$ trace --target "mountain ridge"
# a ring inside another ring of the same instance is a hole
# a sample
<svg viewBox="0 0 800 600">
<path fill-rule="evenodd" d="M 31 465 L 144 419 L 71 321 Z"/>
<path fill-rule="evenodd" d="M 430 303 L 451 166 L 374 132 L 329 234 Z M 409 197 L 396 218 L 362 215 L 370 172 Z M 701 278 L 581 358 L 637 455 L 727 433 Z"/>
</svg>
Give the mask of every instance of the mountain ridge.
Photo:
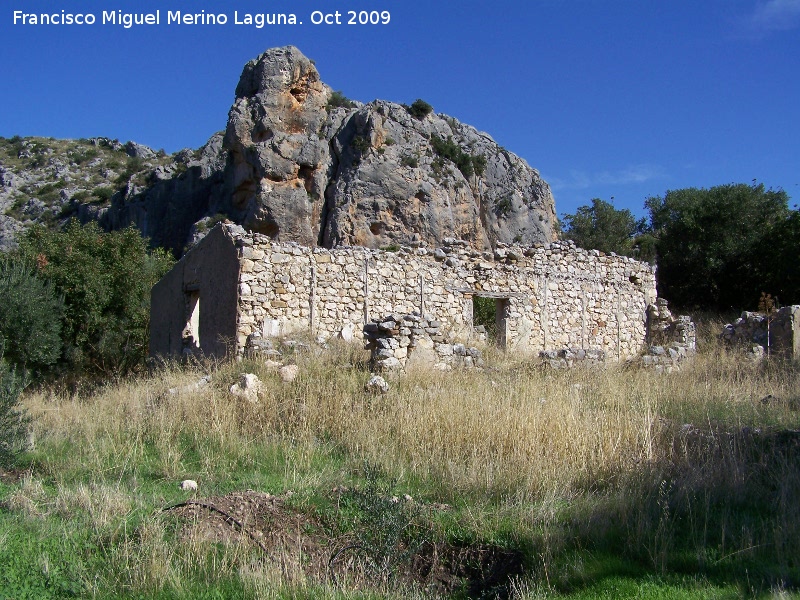
<svg viewBox="0 0 800 600">
<path fill-rule="evenodd" d="M 295 47 L 272 48 L 244 65 L 224 133 L 214 133 L 203 147 L 167 155 L 132 142 L 125 144 L 105 138 L 71 141 L 34 138 L 0 140 L 0 247 L 12 247 L 14 237 L 32 221 L 55 225 L 67 219 L 96 220 L 107 230 L 134 225 L 156 246 L 170 248 L 177 256 L 198 239 L 213 221 L 226 218 L 279 240 L 319 246 L 360 245 L 374 248 L 398 245 L 439 246 L 444 238 L 458 238 L 483 251 L 502 243 L 539 244 L 555 240 L 555 205 L 548 185 L 525 161 L 496 144 L 491 136 L 442 113 L 438 115 L 421 99 L 409 106 L 383 100 L 351 102 L 322 82 L 314 64 Z"/>
</svg>

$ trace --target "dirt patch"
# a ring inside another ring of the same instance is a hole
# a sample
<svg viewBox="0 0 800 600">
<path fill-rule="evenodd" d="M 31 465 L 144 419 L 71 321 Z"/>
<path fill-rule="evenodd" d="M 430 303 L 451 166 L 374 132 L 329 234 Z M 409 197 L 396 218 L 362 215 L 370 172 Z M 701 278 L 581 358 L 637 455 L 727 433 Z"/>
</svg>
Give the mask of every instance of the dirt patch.
<svg viewBox="0 0 800 600">
<path fill-rule="evenodd" d="M 428 544 L 414 557 L 413 572 L 416 578 L 430 589 L 446 594 L 458 591 L 468 598 L 508 598 L 511 592 L 510 585 L 513 579 L 524 573 L 524 555 L 519 551 L 488 544 L 476 543 L 471 545 Z"/>
<path fill-rule="evenodd" d="M 222 496 L 192 500 L 165 508 L 163 514 L 179 518 L 178 535 L 185 538 L 229 545 L 246 545 L 260 550 L 266 560 L 280 566 L 281 571 L 291 580 L 294 574 L 347 589 L 391 586 L 395 583 L 423 588 L 432 596 L 446 596 L 455 592 L 470 598 L 505 598 L 509 596 L 511 580 L 523 573 L 523 555 L 519 551 L 481 543 L 458 545 L 432 541 L 426 542 L 401 564 L 395 564 L 389 573 L 365 548 L 351 532 L 334 535 L 327 533 L 332 529 L 315 517 L 287 505 L 287 497 L 249 490 Z"/>
<path fill-rule="evenodd" d="M 16 483 L 21 480 L 28 471 L 16 470 L 6 470 L 0 467 L 0 482 L 7 484 L 12 484 Z"/>
<path fill-rule="evenodd" d="M 263 552 L 266 559 L 281 565 L 282 571 L 288 574 L 301 569 L 305 575 L 321 579 L 327 577 L 328 548 L 332 540 L 324 535 L 323 526 L 309 515 L 286 506 L 286 497 L 248 490 L 223 496 L 192 500 L 166 508 L 164 512 L 178 517 L 182 521 L 179 536 L 228 545 L 239 544 L 248 544 L 258 548 Z"/>
</svg>

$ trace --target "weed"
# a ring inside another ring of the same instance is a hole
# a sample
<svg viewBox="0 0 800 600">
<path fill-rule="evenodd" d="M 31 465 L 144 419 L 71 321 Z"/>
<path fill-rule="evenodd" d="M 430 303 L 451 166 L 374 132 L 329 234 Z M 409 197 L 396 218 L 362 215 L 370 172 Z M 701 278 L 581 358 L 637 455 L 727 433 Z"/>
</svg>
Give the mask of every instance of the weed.
<svg viewBox="0 0 800 600">
<path fill-rule="evenodd" d="M 365 462 L 361 475 L 365 483 L 362 487 L 347 490 L 342 496 L 341 505 L 344 513 L 352 515 L 351 529 L 354 540 L 332 557 L 332 564 L 352 554 L 359 556 L 360 566 L 365 568 L 368 573 L 384 582 L 415 555 L 426 540 L 425 530 L 422 526 L 420 508 L 409 498 L 400 498 L 394 495 L 395 480 L 382 481 L 380 468 Z"/>
</svg>

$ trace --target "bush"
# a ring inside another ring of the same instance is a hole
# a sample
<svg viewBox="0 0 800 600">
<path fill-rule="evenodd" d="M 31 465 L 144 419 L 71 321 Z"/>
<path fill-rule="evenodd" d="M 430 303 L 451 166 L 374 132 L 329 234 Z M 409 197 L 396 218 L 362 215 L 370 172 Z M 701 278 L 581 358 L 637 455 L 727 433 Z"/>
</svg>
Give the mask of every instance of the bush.
<svg viewBox="0 0 800 600">
<path fill-rule="evenodd" d="M 65 350 L 64 358 L 67 366 L 79 373 L 109 376 L 123 374 L 141 366 L 148 353 L 150 289 L 171 266 L 174 260 L 163 250 L 149 252 L 145 241 L 134 227 L 105 234 L 95 222 L 82 226 L 73 219 L 64 232 L 52 232 L 40 227 L 30 228 L 19 242 L 22 255 L 36 263 L 41 275 L 50 279 L 63 297 L 64 307 L 62 327 Z"/>
<path fill-rule="evenodd" d="M 58 360 L 61 354 L 61 319 L 63 307 L 52 284 L 38 277 L 34 268 L 20 260 L 11 257 L 0 260 L 0 296 L 3 300 L 0 304 L 0 345 L 4 346 L 6 359 L 13 365 L 30 370 L 39 375 Z"/>
<path fill-rule="evenodd" d="M 333 91 L 327 103 L 327 109 L 330 110 L 341 107 L 346 109 L 355 108 L 356 104 L 348 98 L 340 91 Z"/>
<path fill-rule="evenodd" d="M 110 201 L 115 192 L 113 188 L 106 186 L 95 188 L 92 192 L 92 196 L 96 198 L 100 203 L 105 203 Z"/>
<path fill-rule="evenodd" d="M 351 142 L 351 146 L 355 152 L 359 156 L 363 156 L 372 146 L 370 141 L 367 137 L 363 136 L 355 136 Z"/>
<path fill-rule="evenodd" d="M 497 335 L 496 310 L 496 300 L 492 298 L 473 296 L 473 324 L 484 327 L 487 335 L 487 339 L 492 342 L 496 341 Z"/>
<path fill-rule="evenodd" d="M 147 165 L 141 157 L 128 157 L 124 171 L 118 175 L 118 176 L 114 182 L 122 186 L 126 185 L 135 175 L 139 175 L 143 170 L 147 168 Z"/>
<path fill-rule="evenodd" d="M 342 496 L 341 501 L 343 512 L 352 514 L 353 535 L 356 541 L 350 548 L 360 550 L 367 559 L 366 565 L 369 575 L 380 577 L 384 582 L 405 563 L 409 561 L 427 540 L 421 525 L 423 515 L 418 505 L 392 496 L 397 480 L 382 480 L 378 467 L 365 463 L 363 474 L 367 484 L 363 487 L 346 490 Z"/>
<path fill-rule="evenodd" d="M 467 179 L 476 173 L 480 176 L 484 173 L 487 162 L 484 156 L 478 155 L 473 156 L 463 151 L 459 145 L 453 141 L 450 135 L 446 140 L 435 134 L 431 136 L 431 144 L 434 151 L 438 156 L 452 161 Z"/>
<path fill-rule="evenodd" d="M 416 99 L 407 110 L 413 117 L 419 120 L 423 120 L 427 116 L 433 112 L 433 108 L 430 104 L 420 99 Z"/>
<path fill-rule="evenodd" d="M 403 155 L 400 162 L 402 166 L 413 168 L 418 168 L 418 160 L 416 156 L 408 155 Z"/>
<path fill-rule="evenodd" d="M 0 467 L 9 468 L 15 465 L 19 452 L 23 449 L 27 433 L 28 419 L 22 410 L 17 409 L 18 399 L 25 385 L 24 378 L 18 374 L 14 368 L 9 366 L 2 358 L 2 345 L 0 345 Z"/>
<path fill-rule="evenodd" d="M 473 167 L 475 172 L 479 177 L 483 175 L 485 171 L 487 164 L 487 160 L 484 156 L 480 155 L 471 156 Z"/>
</svg>

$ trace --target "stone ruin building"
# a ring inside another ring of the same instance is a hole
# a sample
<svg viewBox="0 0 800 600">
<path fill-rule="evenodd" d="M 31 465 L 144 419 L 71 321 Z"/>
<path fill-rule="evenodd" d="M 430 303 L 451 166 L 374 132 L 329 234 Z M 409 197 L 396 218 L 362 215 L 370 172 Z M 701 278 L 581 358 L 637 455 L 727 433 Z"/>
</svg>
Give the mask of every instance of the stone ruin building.
<svg viewBox="0 0 800 600">
<path fill-rule="evenodd" d="M 492 253 L 474 250 L 461 240 L 447 239 L 441 249 L 403 247 L 394 252 L 356 247 L 320 248 L 275 241 L 263 234 L 246 232 L 242 227 L 225 223 L 218 225 L 174 266 L 152 289 L 150 354 L 173 358 L 192 352 L 214 357 L 241 356 L 260 339 L 309 332 L 319 338 L 362 339 L 389 315 L 414 315 L 436 325 L 436 343 L 454 344 L 456 355 L 469 356 L 469 342 L 480 340 L 482 327 L 475 322 L 473 310 L 477 297 L 494 304 L 496 343 L 510 351 L 535 356 L 545 353 L 565 353 L 616 362 L 638 356 L 649 344 L 648 308 L 658 305 L 654 267 L 630 258 L 581 249 L 565 241 L 529 247 L 499 245 Z M 397 353 L 407 358 L 409 350 L 405 347 Z"/>
<path fill-rule="evenodd" d="M 721 334 L 722 339 L 728 343 L 743 346 L 748 346 L 754 357 L 759 358 L 765 356 L 777 356 L 783 358 L 800 358 L 800 305 L 782 307 L 769 313 L 744 311 L 737 320 L 725 326 Z"/>
</svg>

